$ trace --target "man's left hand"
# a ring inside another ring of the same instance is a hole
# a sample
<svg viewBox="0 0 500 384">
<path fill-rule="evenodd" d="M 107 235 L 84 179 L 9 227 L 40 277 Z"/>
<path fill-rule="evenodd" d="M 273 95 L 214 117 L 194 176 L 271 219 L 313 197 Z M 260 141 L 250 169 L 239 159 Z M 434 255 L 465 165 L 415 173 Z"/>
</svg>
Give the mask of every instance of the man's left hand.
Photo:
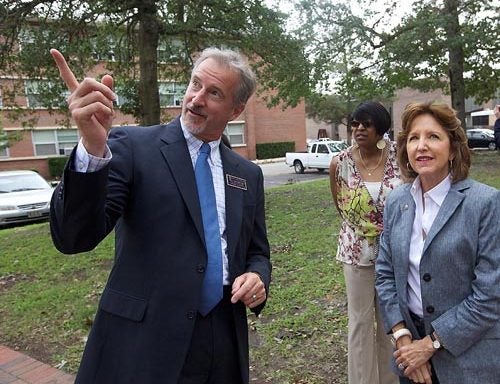
<svg viewBox="0 0 500 384">
<path fill-rule="evenodd" d="M 231 302 L 234 304 L 241 300 L 248 308 L 253 308 L 259 305 L 265 301 L 267 297 L 264 284 L 259 275 L 253 272 L 247 272 L 236 278 L 232 286 L 232 295 Z"/>
</svg>

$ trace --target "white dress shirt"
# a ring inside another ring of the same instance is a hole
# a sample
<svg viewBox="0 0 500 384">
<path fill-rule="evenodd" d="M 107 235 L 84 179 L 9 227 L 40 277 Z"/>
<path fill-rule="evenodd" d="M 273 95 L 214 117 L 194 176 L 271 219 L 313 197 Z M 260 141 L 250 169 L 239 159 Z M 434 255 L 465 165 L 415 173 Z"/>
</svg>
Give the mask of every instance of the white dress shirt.
<svg viewBox="0 0 500 384">
<path fill-rule="evenodd" d="M 207 143 L 211 146 L 211 152 L 208 160 L 212 175 L 214 186 L 216 200 L 222 252 L 223 262 L 223 285 L 229 285 L 229 272 L 227 250 L 226 218 L 225 203 L 225 190 L 223 170 L 219 146 L 221 139 Z M 87 152 L 81 139 L 78 144 L 73 165 L 73 169 L 78 172 L 92 172 L 100 170 L 110 162 L 112 158 L 112 154 L 108 146 L 106 146 L 106 151 L 103 158 L 97 157 L 92 155 Z M 194 169 L 198 155 L 199 150 L 203 142 L 198 139 L 185 129 L 181 118 L 181 125 L 184 136 L 186 140 L 192 163 Z"/>
<path fill-rule="evenodd" d="M 219 226 L 223 261 L 223 285 L 229 285 L 229 272 L 227 252 L 226 216 L 225 203 L 225 190 L 223 169 L 219 146 L 220 142 L 220 137 L 219 139 L 208 143 L 211 147 L 211 151 L 208 160 L 212 175 L 214 186 L 217 208 Z M 200 148 L 203 142 L 195 137 L 185 128 L 181 118 L 181 125 L 184 136 L 186 140 L 194 169 Z"/>
<path fill-rule="evenodd" d="M 423 194 L 418 176 L 414 181 L 411 188 L 411 193 L 416 205 L 415 216 L 412 229 L 409 253 L 409 269 L 407 290 L 408 306 L 410 311 L 423 318 L 423 310 L 421 294 L 420 269 L 420 263 L 426 236 L 427 236 L 442 204 L 451 187 L 451 180 L 449 174 L 437 186 Z"/>
</svg>

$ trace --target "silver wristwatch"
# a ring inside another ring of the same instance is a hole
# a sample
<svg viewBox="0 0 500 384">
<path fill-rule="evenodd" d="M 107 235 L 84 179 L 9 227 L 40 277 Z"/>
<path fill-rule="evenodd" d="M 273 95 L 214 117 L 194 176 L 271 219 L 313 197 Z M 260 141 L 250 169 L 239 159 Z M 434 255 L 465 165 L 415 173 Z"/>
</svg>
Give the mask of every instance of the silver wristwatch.
<svg viewBox="0 0 500 384">
<path fill-rule="evenodd" d="M 432 345 L 435 350 L 438 350 L 442 348 L 442 345 L 440 341 L 437 337 L 435 333 L 436 332 L 433 332 L 429 334 L 429 335 L 432 341 Z"/>
</svg>

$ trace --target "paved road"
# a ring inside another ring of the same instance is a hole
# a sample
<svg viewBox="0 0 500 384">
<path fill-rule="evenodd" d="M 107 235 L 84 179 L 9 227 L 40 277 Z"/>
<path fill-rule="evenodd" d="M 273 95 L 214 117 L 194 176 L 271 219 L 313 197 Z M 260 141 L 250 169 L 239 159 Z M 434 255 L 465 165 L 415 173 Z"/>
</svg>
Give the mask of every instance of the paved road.
<svg viewBox="0 0 500 384">
<path fill-rule="evenodd" d="M 329 174 L 327 170 L 321 173 L 319 173 L 316 169 L 310 170 L 306 169 L 304 174 L 296 174 L 292 168 L 285 164 L 284 160 L 276 162 L 259 164 L 263 171 L 264 177 L 264 187 L 268 188 L 291 183 L 315 180 L 315 179 L 328 178 Z"/>
</svg>

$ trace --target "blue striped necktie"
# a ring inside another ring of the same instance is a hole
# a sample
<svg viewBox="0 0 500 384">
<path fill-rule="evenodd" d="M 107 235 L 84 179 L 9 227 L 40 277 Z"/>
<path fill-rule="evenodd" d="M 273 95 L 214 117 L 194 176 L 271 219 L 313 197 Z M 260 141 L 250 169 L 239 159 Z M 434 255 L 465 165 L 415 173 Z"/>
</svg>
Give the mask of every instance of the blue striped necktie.
<svg viewBox="0 0 500 384">
<path fill-rule="evenodd" d="M 195 175 L 200 204 L 201 209 L 204 232 L 207 255 L 207 265 L 203 282 L 199 310 L 201 315 L 206 316 L 218 303 L 222 298 L 223 294 L 222 271 L 222 252 L 215 194 L 213 181 L 208 159 L 211 149 L 208 143 L 203 143 L 199 152 L 195 167 Z"/>
</svg>

